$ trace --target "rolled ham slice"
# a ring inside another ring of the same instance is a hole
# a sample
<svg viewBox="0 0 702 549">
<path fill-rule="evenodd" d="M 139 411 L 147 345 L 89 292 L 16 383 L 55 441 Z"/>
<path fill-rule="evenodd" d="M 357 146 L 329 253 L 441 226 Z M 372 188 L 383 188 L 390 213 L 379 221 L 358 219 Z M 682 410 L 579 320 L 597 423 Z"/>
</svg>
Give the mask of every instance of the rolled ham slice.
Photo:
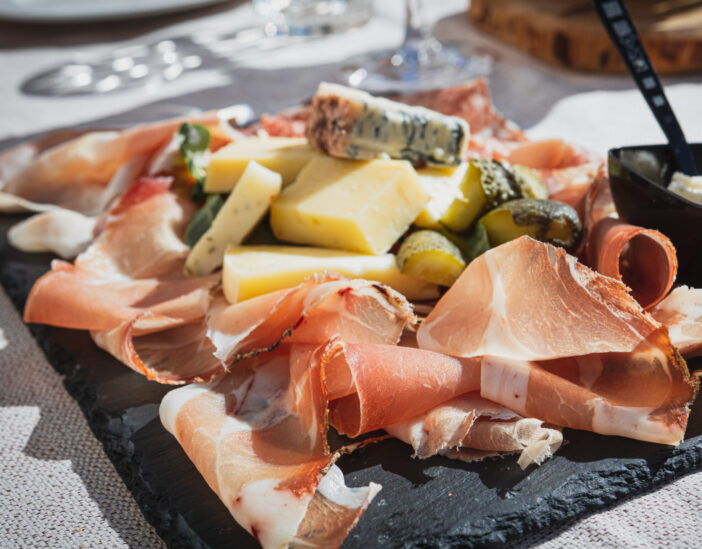
<svg viewBox="0 0 702 549">
<path fill-rule="evenodd" d="M 611 217 L 605 217 L 597 222 L 590 230 L 587 248 L 588 263 L 601 273 L 621 281 L 631 288 L 632 296 L 646 309 L 653 307 L 667 295 L 673 285 L 677 272 L 677 255 L 672 242 L 664 235 L 658 231 L 630 225 Z"/>
<path fill-rule="evenodd" d="M 671 342 L 684 358 L 690 358 L 702 355 L 702 289 L 697 289 L 681 286 L 674 290 L 651 310 L 652 316 L 667 328 Z"/>
<path fill-rule="evenodd" d="M 209 485 L 217 494 L 239 524 L 255 537 L 264 548 L 279 548 L 291 545 L 309 547 L 338 547 L 381 487 L 373 482 L 366 487 L 350 488 L 345 485 L 342 473 L 334 464 L 339 453 L 330 453 L 327 446 L 325 417 L 326 405 L 319 364 L 304 362 L 289 362 L 287 349 L 281 348 L 276 351 L 245 359 L 237 368 L 217 382 L 208 385 L 194 384 L 172 391 L 165 396 L 160 408 L 162 423 L 177 439 Z"/>
<path fill-rule="evenodd" d="M 469 393 L 453 399 L 411 419 L 386 427 L 387 432 L 412 446 L 416 457 L 423 459 L 439 454 L 469 462 L 503 454 L 520 453 L 518 463 L 523 469 L 534 463 L 539 464 L 556 452 L 564 439 L 559 429 L 545 426 L 542 421 L 532 418 L 524 418 L 514 412 L 480 397 L 478 393 Z"/>
<path fill-rule="evenodd" d="M 326 344 L 315 349 L 294 347 L 292 360 L 320 364 L 329 403 L 329 421 L 340 433 L 353 437 L 409 419 L 459 395 L 479 389 L 480 359 L 459 359 L 425 350 L 381 344 L 348 344 L 335 337 Z"/>
</svg>

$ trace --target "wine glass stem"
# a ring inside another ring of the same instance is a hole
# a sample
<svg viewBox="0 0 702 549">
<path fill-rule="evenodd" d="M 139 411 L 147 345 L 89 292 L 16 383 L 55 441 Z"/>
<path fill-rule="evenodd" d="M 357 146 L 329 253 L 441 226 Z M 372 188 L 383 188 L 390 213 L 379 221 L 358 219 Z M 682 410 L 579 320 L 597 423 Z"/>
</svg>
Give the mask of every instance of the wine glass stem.
<svg viewBox="0 0 702 549">
<path fill-rule="evenodd" d="M 426 2 L 423 0 L 406 0 L 406 27 L 404 41 L 405 45 L 410 42 L 425 42 L 431 40 L 432 36 L 432 30 L 433 26 L 426 15 Z"/>
</svg>

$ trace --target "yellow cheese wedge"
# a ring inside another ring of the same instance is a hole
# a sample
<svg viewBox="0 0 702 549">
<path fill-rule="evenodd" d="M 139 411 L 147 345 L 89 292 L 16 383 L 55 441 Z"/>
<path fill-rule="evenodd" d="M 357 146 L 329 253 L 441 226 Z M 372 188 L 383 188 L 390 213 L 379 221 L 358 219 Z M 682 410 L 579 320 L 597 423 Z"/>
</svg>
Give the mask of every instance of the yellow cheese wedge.
<svg viewBox="0 0 702 549">
<path fill-rule="evenodd" d="M 394 254 L 370 255 L 320 248 L 293 246 L 230 246 L 226 251 L 223 264 L 223 288 L 226 299 L 231 303 L 244 300 L 278 290 L 295 286 L 314 273 L 335 272 L 351 278 L 363 278 L 376 281 L 389 286 L 403 294 L 410 300 L 438 299 L 439 291 L 437 286 L 410 275 L 402 274 L 398 268 Z"/>
<path fill-rule="evenodd" d="M 455 200 L 462 196 L 460 187 L 469 166 L 468 162 L 462 162 L 458 167 L 451 168 L 427 167 L 416 170 L 420 181 L 431 198 L 414 222 L 415 225 L 426 228 L 437 229 L 441 227 L 440 220 Z"/>
<path fill-rule="evenodd" d="M 285 189 L 272 205 L 270 221 L 274 233 L 278 239 L 295 243 L 375 254 L 384 254 L 407 229 L 427 203 L 429 198 L 410 163 L 403 160 L 387 160 L 383 159 L 364 161 L 338 159 L 321 155 L 312 160 L 300 173 L 296 181 Z"/>
<path fill-rule="evenodd" d="M 197 242 L 186 259 L 185 271 L 188 276 L 199 276 L 208 274 L 221 266 L 224 252 L 229 244 L 240 244 L 258 224 L 268 210 L 272 201 L 281 192 L 281 175 L 262 166 L 255 161 L 249 162 L 236 187 L 224 203 L 207 231 Z"/>
<path fill-rule="evenodd" d="M 265 138 L 257 137 L 248 137 L 236 141 L 220 149 L 213 154 L 208 167 L 204 190 L 209 193 L 223 193 L 230 192 L 237 183 L 249 161 L 253 160 L 265 167 L 281 174 L 284 186 L 294 181 L 300 171 L 309 161 L 312 157 L 318 154 L 309 147 L 305 138 L 269 137 Z"/>
</svg>

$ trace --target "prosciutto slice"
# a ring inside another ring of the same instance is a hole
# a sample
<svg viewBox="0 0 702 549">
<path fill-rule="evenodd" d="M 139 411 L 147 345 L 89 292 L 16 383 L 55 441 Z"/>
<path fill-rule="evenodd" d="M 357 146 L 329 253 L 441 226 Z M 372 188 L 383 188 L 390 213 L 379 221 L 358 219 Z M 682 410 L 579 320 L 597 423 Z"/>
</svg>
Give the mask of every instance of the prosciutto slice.
<svg viewBox="0 0 702 549">
<path fill-rule="evenodd" d="M 652 316 L 667 328 L 671 342 L 685 359 L 702 355 L 702 289 L 697 289 L 681 286 L 674 290 L 651 310 Z"/>
<path fill-rule="evenodd" d="M 204 342 L 205 327 L 204 320 L 210 301 L 210 292 L 219 282 L 219 275 L 187 279 L 181 272 L 188 250 L 180 238 L 193 206 L 162 187 L 159 192 L 133 192 L 132 197 L 139 194 L 143 199 L 114 210 L 101 234 L 85 252 L 78 256 L 74 264 L 55 260 L 50 271 L 36 282 L 29 295 L 24 312 L 25 320 L 64 327 L 91 330 L 96 342 L 135 370 L 160 381 L 177 382 L 198 378 L 201 373 L 213 371 L 219 364 L 212 356 L 213 349 Z M 151 181 L 143 184 L 151 187 Z"/>
<path fill-rule="evenodd" d="M 311 277 L 296 287 L 267 294 L 231 305 L 220 299 L 211 309 L 208 316 L 208 336 L 216 348 L 215 355 L 225 363 L 235 362 L 245 356 L 276 347 L 284 337 L 289 342 L 320 344 L 335 335 L 343 336 L 344 341 L 353 342 L 397 343 L 405 326 L 416 321 L 410 305 L 404 296 L 389 288 L 376 283 L 360 279 L 350 280 L 335 274 L 325 274 Z"/>
<path fill-rule="evenodd" d="M 111 199 L 119 195 L 126 187 L 119 188 L 111 183 L 120 170 L 128 163 L 138 161 L 143 169 L 151 156 L 170 141 L 175 131 L 187 119 L 179 118 L 156 123 L 136 126 L 120 131 L 96 131 L 80 133 L 62 133 L 55 137 L 50 136 L 31 144 L 25 144 L 0 156 L 0 190 L 35 203 L 53 204 L 89 215 L 94 215 L 102 211 Z M 218 123 L 216 113 L 210 112 L 187 120 L 195 122 L 214 125 Z"/>
<path fill-rule="evenodd" d="M 672 288 L 677 272 L 678 263 L 675 247 L 665 235 L 657 231 L 627 224 L 613 217 L 605 217 L 597 222 L 590 230 L 586 251 L 588 263 L 601 273 L 621 281 L 631 288 L 631 295 L 646 309 L 651 308 L 664 298 Z"/>
<path fill-rule="evenodd" d="M 459 395 L 479 389 L 480 359 L 459 359 L 425 350 L 381 344 L 354 344 L 346 343 L 337 338 L 332 338 L 328 343 L 315 349 L 297 347 L 294 352 L 300 353 L 298 360 L 321 365 L 327 396 L 329 400 L 329 421 L 340 433 L 353 437 L 409 419 Z"/>
<path fill-rule="evenodd" d="M 387 432 L 411 445 L 415 452 L 415 457 L 423 459 L 438 454 L 470 462 L 492 456 L 511 453 L 520 453 L 518 463 L 523 469 L 534 463 L 539 464 L 556 452 L 563 440 L 560 429 L 544 426 L 542 421 L 531 418 L 523 418 L 514 412 L 480 397 L 478 393 L 470 393 L 453 399 L 411 419 L 386 427 Z"/>
<path fill-rule="evenodd" d="M 621 283 L 593 272 L 560 249 L 523 237 L 492 250 L 473 261 L 420 327 L 417 337 L 420 347 L 459 356 L 482 356 L 480 395 L 520 414 L 558 425 L 668 444 L 677 444 L 684 434 L 689 404 L 696 394 L 698 385 L 672 347 L 665 328 L 639 307 Z"/>
<path fill-rule="evenodd" d="M 478 356 L 489 355 L 522 360 L 542 360 L 604 352 L 630 352 L 661 326 L 651 317 L 643 313 L 637 303 L 632 300 L 623 284 L 594 272 L 561 249 L 526 237 L 521 237 L 489 251 L 473 261 L 439 302 L 418 330 L 417 339 L 420 347 L 456 356 Z"/>
<path fill-rule="evenodd" d="M 207 385 L 191 385 L 172 391 L 165 396 L 160 409 L 162 423 L 177 439 L 210 486 L 217 494 L 240 525 L 255 537 L 264 548 L 278 548 L 292 545 L 308 547 L 338 547 L 381 487 L 375 483 L 359 488 L 347 488 L 340 470 L 333 464 L 340 453 L 330 453 L 327 446 L 325 417 L 326 403 L 319 364 L 289 360 L 288 349 L 283 347 L 274 351 L 245 359 L 230 373 L 215 383 Z"/>
<path fill-rule="evenodd" d="M 97 224 L 97 218 L 88 216 L 71 210 L 58 208 L 40 213 L 14 225 L 7 233 L 8 242 L 16 248 L 26 252 L 53 252 L 63 259 L 71 259 L 75 257 L 89 246 L 93 239 Z"/>
</svg>

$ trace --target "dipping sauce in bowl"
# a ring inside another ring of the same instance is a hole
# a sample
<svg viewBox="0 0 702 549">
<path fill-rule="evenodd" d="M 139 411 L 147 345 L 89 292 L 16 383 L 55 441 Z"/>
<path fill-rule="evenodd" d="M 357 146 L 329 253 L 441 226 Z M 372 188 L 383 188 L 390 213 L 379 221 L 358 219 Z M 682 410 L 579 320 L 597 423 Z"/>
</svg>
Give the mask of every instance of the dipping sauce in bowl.
<svg viewBox="0 0 702 549">
<path fill-rule="evenodd" d="M 678 168 L 674 155 L 667 145 L 644 145 L 611 149 L 608 155 L 608 164 L 611 189 L 616 208 L 620 218 L 630 224 L 658 230 L 670 238 L 677 250 L 679 267 L 677 282 L 697 287 L 702 286 L 702 205 L 670 190 L 668 186 Z M 702 143 L 690 145 L 697 164 L 702 167 Z M 682 181 L 683 186 L 691 188 L 694 197 L 695 182 Z"/>
</svg>

